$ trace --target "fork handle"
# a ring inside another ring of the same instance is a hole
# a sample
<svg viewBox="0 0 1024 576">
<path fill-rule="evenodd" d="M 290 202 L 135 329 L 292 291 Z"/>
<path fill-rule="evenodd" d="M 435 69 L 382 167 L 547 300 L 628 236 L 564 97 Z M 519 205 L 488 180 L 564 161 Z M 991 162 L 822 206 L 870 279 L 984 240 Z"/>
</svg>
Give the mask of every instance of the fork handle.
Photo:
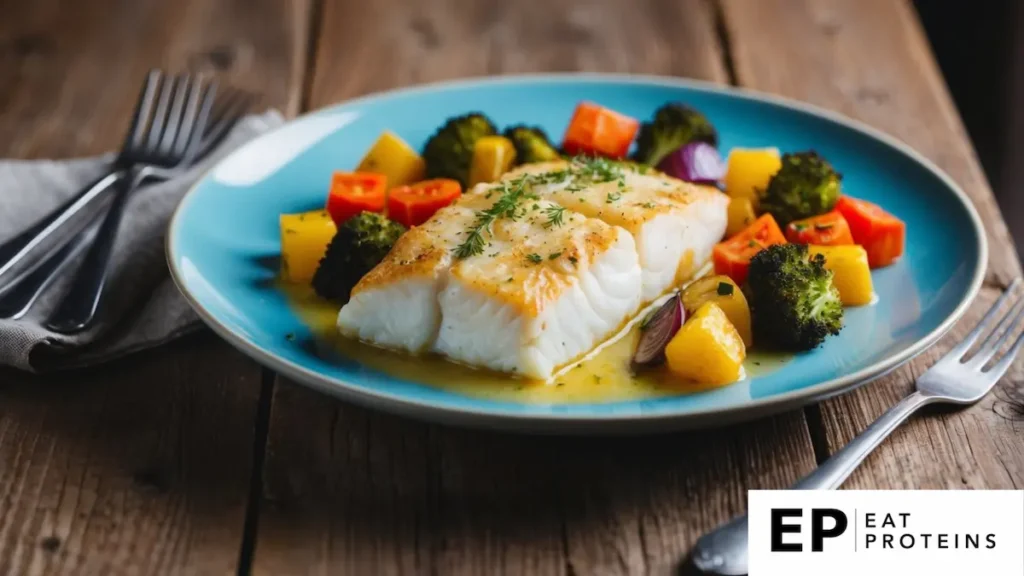
<svg viewBox="0 0 1024 576">
<path fill-rule="evenodd" d="M 836 490 L 875 448 L 881 444 L 895 429 L 920 408 L 939 400 L 935 397 L 915 391 L 888 410 L 848 444 L 834 454 L 815 470 L 793 485 L 790 489 L 801 490 Z M 699 538 L 692 552 L 692 560 L 695 566 L 705 573 L 727 576 L 747 574 L 748 544 L 748 518 L 744 514 Z"/>
<path fill-rule="evenodd" d="M 75 263 L 75 258 L 91 243 L 99 227 L 99 220 L 90 224 L 34 268 L 22 275 L 5 287 L 0 289 L 0 319 L 18 319 L 25 315 L 43 292 L 71 265 Z"/>
<path fill-rule="evenodd" d="M 67 293 L 56 310 L 47 321 L 46 326 L 56 332 L 66 334 L 81 332 L 91 326 L 98 310 L 105 285 L 109 275 L 109 265 L 127 200 L 145 175 L 138 171 L 132 171 L 129 178 L 123 179 L 103 219 L 93 243 L 86 254 Z"/>
<path fill-rule="evenodd" d="M 96 180 L 79 193 L 57 208 L 29 228 L 0 245 L 0 279 L 19 264 L 34 249 L 48 237 L 91 202 L 95 198 L 104 192 L 125 175 L 121 169 L 112 169 L 112 171 Z M 5 285 L 0 284 L 0 289 Z"/>
<path fill-rule="evenodd" d="M 833 490 L 838 488 L 876 447 L 880 445 L 893 431 L 920 408 L 937 400 L 934 396 L 926 395 L 917 390 L 893 406 L 844 447 L 835 453 L 816 469 L 792 486 L 794 490 Z"/>
</svg>

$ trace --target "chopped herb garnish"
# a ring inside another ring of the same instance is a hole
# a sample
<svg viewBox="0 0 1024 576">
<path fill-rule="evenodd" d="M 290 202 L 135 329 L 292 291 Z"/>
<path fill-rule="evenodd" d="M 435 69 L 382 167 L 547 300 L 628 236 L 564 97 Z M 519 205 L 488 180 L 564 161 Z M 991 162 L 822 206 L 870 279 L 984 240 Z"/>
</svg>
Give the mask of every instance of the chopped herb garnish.
<svg viewBox="0 0 1024 576">
<path fill-rule="evenodd" d="M 544 226 L 547 227 L 560 227 L 564 222 L 564 216 L 565 208 L 560 206 L 553 205 L 543 210 L 548 219 Z"/>
<path fill-rule="evenodd" d="M 562 252 L 561 251 L 550 254 L 548 258 L 550 260 L 554 260 L 561 256 Z"/>
<path fill-rule="evenodd" d="M 748 247 L 755 247 L 759 245 L 757 241 L 753 240 L 750 240 L 748 243 Z"/>
<path fill-rule="evenodd" d="M 807 225 L 806 224 L 798 223 L 794 223 L 793 226 L 794 230 L 800 232 L 798 231 L 803 231 L 807 229 Z"/>
<path fill-rule="evenodd" d="M 719 282 L 717 289 L 717 294 L 721 296 L 725 296 L 732 295 L 734 291 L 734 287 L 731 283 L 725 282 Z"/>
<path fill-rule="evenodd" d="M 655 203 L 651 202 L 646 202 L 641 205 L 645 208 L 652 209 L 656 207 L 657 206 Z"/>
<path fill-rule="evenodd" d="M 617 192 L 613 193 L 609 193 L 607 194 L 606 203 L 612 203 L 617 201 L 622 198 L 621 197 L 621 193 Z"/>
<path fill-rule="evenodd" d="M 483 235 L 490 232 L 490 228 L 494 221 L 499 218 L 517 219 L 520 215 L 518 211 L 518 203 L 525 197 L 528 177 L 522 176 L 502 184 L 500 197 L 489 209 L 477 212 L 475 222 L 469 230 L 465 241 L 454 249 L 455 258 L 462 259 L 481 254 L 487 242 Z"/>
<path fill-rule="evenodd" d="M 525 257 L 532 263 L 537 264 L 539 263 L 543 260 L 541 256 L 535 253 L 530 254 Z"/>
<path fill-rule="evenodd" d="M 572 256 L 568 257 L 568 259 L 574 266 L 577 265 L 578 260 L 577 259 L 575 256 Z"/>
<path fill-rule="evenodd" d="M 465 240 L 453 250 L 455 258 L 462 259 L 481 254 L 488 243 L 486 237 L 491 231 L 491 227 L 496 220 L 503 218 L 514 220 L 524 216 L 527 210 L 518 205 L 525 200 L 538 200 L 539 196 L 528 190 L 532 186 L 548 184 L 567 183 L 566 189 L 573 192 L 582 190 L 590 184 L 618 181 L 620 189 L 624 187 L 622 164 L 602 158 L 575 157 L 566 169 L 537 174 L 525 174 L 513 179 L 505 181 L 488 191 L 488 197 L 493 193 L 499 194 L 498 200 L 488 209 L 477 212 L 475 221 L 465 233 Z M 561 226 L 564 222 L 564 207 L 553 206 L 544 210 L 547 217 L 546 227 Z M 533 204 L 533 210 L 539 209 L 539 205 Z"/>
</svg>

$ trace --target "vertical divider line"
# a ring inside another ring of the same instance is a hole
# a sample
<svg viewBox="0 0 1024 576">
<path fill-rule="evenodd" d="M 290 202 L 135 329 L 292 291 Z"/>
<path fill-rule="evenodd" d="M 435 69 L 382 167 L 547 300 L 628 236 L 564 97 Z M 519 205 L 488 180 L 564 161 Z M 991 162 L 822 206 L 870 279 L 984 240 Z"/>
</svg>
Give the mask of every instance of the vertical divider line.
<svg viewBox="0 0 1024 576">
<path fill-rule="evenodd" d="M 240 549 L 237 572 L 241 576 L 246 576 L 251 573 L 258 533 L 258 528 L 263 489 L 263 472 L 270 422 L 271 410 L 277 374 L 268 368 L 262 368 L 260 394 L 254 419 L 254 434 L 251 459 L 252 469 L 250 476 L 249 491 L 244 520 L 242 545 Z"/>
</svg>

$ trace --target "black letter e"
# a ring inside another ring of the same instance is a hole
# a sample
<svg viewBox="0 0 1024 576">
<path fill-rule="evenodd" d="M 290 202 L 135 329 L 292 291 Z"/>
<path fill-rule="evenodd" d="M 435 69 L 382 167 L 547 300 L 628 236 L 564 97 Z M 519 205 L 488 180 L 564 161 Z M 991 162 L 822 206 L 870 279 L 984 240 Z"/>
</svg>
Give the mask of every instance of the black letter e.
<svg viewBox="0 0 1024 576">
<path fill-rule="evenodd" d="M 787 544 L 782 542 L 782 536 L 786 533 L 798 533 L 802 530 L 799 525 L 786 524 L 782 523 L 784 518 L 798 518 L 802 517 L 802 509 L 786 508 L 788 509 L 772 509 L 771 514 L 771 548 L 772 552 L 802 552 L 802 544 L 798 543 L 793 543 Z"/>
</svg>

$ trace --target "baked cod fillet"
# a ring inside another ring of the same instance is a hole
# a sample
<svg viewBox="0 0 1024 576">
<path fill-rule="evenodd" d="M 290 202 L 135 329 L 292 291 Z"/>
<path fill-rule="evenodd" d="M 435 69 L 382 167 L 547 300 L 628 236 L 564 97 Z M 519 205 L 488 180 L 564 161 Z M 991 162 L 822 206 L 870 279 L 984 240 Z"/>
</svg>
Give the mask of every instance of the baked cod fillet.
<svg viewBox="0 0 1024 576">
<path fill-rule="evenodd" d="M 608 161 L 595 160 L 584 162 L 555 162 L 527 165 L 505 175 L 502 180 L 511 181 L 531 174 L 544 182 L 532 188 L 535 194 L 575 212 L 627 230 L 634 239 L 642 272 L 642 301 L 649 302 L 685 281 L 710 258 L 713 247 L 725 234 L 729 198 L 716 188 L 692 184 L 652 171 L 644 172 Z"/>
<path fill-rule="evenodd" d="M 641 304 L 641 272 L 633 237 L 621 228 L 570 211 L 545 200 L 526 198 L 514 204 L 514 212 L 493 219 L 488 227 L 480 228 L 480 217 L 511 191 L 512 185 L 484 186 L 473 190 L 400 239 L 387 257 L 354 288 L 350 302 L 339 312 L 338 325 L 341 333 L 383 346 L 415 353 L 433 351 L 463 363 L 546 380 L 561 366 L 580 357 L 616 331 Z M 461 249 L 474 229 L 481 230 L 480 249 L 471 253 Z"/>
</svg>

